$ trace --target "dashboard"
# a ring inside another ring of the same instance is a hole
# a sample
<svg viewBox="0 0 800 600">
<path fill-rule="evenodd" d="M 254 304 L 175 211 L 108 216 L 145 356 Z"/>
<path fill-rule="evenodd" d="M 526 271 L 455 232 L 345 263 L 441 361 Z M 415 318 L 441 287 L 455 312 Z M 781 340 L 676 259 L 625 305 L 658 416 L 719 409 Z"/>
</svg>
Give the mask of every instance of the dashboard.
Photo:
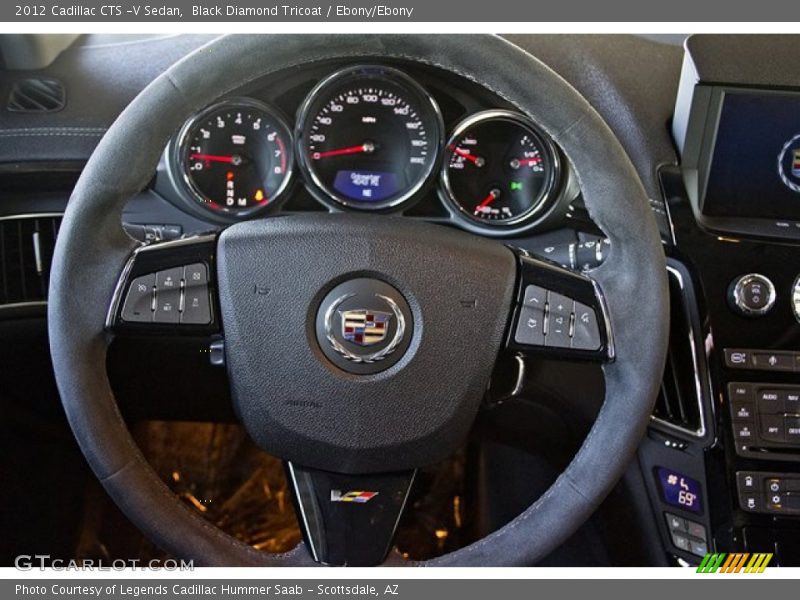
<svg viewBox="0 0 800 600">
<path fill-rule="evenodd" d="M 270 76 L 246 89 L 227 95 L 183 123 L 167 148 L 153 189 L 184 211 L 215 225 L 300 211 L 347 211 L 405 215 L 453 225 L 485 236 L 512 237 L 559 223 L 578 194 L 567 159 L 537 124 L 480 85 L 428 67 L 407 63 L 324 63 Z"/>
</svg>

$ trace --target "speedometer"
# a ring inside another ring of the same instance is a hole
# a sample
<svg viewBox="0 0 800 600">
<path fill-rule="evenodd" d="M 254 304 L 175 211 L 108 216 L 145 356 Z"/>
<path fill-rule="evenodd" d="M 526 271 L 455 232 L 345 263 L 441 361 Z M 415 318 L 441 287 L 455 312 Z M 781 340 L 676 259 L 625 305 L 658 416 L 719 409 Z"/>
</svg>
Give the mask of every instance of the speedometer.
<svg viewBox="0 0 800 600">
<path fill-rule="evenodd" d="M 430 95 L 409 77 L 396 69 L 374 66 L 361 66 L 338 72 L 323 81 L 311 92 L 301 108 L 296 132 L 298 161 L 313 192 L 323 201 L 332 200 L 340 205 L 365 210 L 385 209 L 399 205 L 420 190 L 430 178 L 441 150 L 443 125 L 439 109 Z"/>
</svg>

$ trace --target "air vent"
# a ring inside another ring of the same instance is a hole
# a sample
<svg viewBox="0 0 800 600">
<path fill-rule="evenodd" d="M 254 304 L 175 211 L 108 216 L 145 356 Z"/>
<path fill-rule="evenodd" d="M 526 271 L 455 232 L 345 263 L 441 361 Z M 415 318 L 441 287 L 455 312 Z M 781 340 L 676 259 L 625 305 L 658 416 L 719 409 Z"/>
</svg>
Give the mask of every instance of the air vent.
<svg viewBox="0 0 800 600">
<path fill-rule="evenodd" d="M 46 300 L 49 281 L 50 266 L 57 234 L 61 221 L 61 215 L 53 214 L 41 214 L 0 218 L 0 305 L 6 305 L 41 302 Z"/>
<path fill-rule="evenodd" d="M 702 437 L 706 434 L 703 408 L 703 388 L 700 364 L 702 359 L 698 351 L 699 340 L 693 326 L 695 312 L 694 301 L 687 286 L 688 277 L 673 267 L 668 267 L 670 298 L 671 325 L 668 355 L 660 392 L 655 407 L 652 420 L 654 425 L 672 433 L 677 432 L 696 437 Z"/>
<path fill-rule="evenodd" d="M 8 111 L 17 112 L 37 113 L 58 111 L 64 108 L 66 101 L 64 86 L 57 80 L 49 78 L 29 78 L 15 82 L 12 86 L 7 105 Z"/>
</svg>

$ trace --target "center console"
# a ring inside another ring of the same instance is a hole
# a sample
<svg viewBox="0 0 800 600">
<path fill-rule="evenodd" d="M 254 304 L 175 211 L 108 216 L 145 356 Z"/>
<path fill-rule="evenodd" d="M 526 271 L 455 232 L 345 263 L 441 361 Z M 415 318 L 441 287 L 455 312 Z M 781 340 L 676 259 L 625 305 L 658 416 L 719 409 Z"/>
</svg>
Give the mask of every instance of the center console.
<svg viewBox="0 0 800 600">
<path fill-rule="evenodd" d="M 800 73 L 792 61 L 776 60 L 797 41 L 781 36 L 693 36 L 688 41 L 672 130 L 682 164 L 661 170 L 661 181 L 671 218 L 674 238 L 670 253 L 692 273 L 702 325 L 702 353 L 708 365 L 715 436 L 702 448 L 702 472 L 698 484 L 708 498 L 709 552 L 773 552 L 777 565 L 800 565 L 800 313 Z M 676 516 L 687 519 L 693 514 L 678 507 Z"/>
</svg>

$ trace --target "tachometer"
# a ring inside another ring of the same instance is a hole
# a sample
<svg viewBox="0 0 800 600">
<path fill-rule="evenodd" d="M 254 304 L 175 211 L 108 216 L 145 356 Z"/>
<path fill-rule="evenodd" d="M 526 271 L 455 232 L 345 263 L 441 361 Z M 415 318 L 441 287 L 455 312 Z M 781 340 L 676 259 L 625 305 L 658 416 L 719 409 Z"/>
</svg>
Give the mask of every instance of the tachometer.
<svg viewBox="0 0 800 600">
<path fill-rule="evenodd" d="M 235 217 L 247 216 L 272 204 L 286 188 L 290 179 L 293 162 L 291 132 L 281 117 L 267 105 L 251 99 L 241 98 L 224 101 L 210 107 L 187 123 L 179 136 L 178 154 L 184 182 L 198 204 L 212 211 Z"/>
<path fill-rule="evenodd" d="M 323 81 L 312 91 L 301 109 L 296 132 L 299 163 L 316 195 L 324 201 L 331 200 L 348 207 L 367 210 L 394 207 L 413 196 L 429 179 L 440 152 L 443 126 L 439 110 L 434 100 L 414 81 L 396 69 L 374 66 L 361 66 L 338 72 Z"/>
<path fill-rule="evenodd" d="M 509 229 L 529 222 L 549 205 L 557 181 L 558 158 L 554 149 L 524 116 L 517 113 L 501 110 L 490 110 L 472 116 L 457 126 L 446 147 L 442 177 L 445 193 L 458 212 L 469 220 L 489 227 Z"/>
</svg>

